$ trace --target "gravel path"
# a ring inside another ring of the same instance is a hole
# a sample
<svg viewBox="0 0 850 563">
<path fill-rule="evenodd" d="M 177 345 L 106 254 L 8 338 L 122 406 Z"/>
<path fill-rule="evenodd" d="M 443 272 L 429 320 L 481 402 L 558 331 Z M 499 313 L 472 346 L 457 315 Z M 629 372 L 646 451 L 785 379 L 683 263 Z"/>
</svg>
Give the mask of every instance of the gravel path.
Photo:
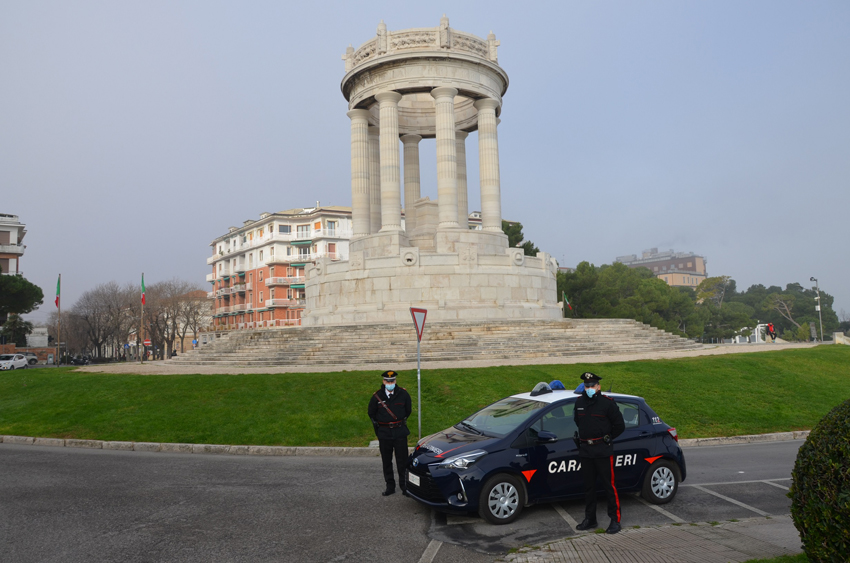
<svg viewBox="0 0 850 563">
<path fill-rule="evenodd" d="M 504 359 L 439 362 L 423 362 L 422 369 L 504 366 L 509 365 L 538 365 L 617 362 L 666 359 L 727 354 L 760 352 L 806 348 L 811 348 L 819 344 L 803 343 L 801 344 L 773 344 L 705 345 L 702 349 L 668 352 L 633 353 L 612 355 L 598 355 L 546 358 L 548 357 L 517 360 Z M 269 373 L 314 373 L 346 371 L 382 371 L 390 367 L 397 370 L 407 370 L 416 369 L 416 362 L 403 362 L 393 366 L 384 366 L 373 364 L 322 365 L 245 367 L 237 365 L 227 366 L 197 366 L 181 365 L 166 361 L 150 361 L 143 364 L 133 363 L 120 363 L 82 367 L 76 371 L 92 373 L 135 374 L 163 375 L 168 374 L 246 374 Z"/>
</svg>

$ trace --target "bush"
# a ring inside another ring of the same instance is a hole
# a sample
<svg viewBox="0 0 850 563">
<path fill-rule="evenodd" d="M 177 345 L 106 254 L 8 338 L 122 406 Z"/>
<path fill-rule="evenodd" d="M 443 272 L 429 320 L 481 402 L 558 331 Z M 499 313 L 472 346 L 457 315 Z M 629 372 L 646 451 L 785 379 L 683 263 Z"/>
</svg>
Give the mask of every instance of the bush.
<svg viewBox="0 0 850 563">
<path fill-rule="evenodd" d="M 795 526 L 801 535 L 804 551 L 812 562 L 845 562 L 850 551 L 850 399 L 836 407 L 820 420 L 799 450 L 792 474 L 792 484 L 788 495 L 792 500 L 791 513 Z"/>
</svg>

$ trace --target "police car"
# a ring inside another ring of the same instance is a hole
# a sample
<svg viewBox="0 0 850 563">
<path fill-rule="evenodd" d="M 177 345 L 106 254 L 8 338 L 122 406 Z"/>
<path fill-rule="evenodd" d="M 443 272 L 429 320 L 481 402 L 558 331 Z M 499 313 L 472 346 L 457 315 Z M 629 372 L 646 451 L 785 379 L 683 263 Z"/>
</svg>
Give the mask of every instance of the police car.
<svg viewBox="0 0 850 563">
<path fill-rule="evenodd" d="M 407 493 L 414 499 L 437 510 L 459 513 L 477 512 L 492 524 L 506 524 L 516 520 L 524 506 L 584 496 L 573 411 L 578 394 L 554 383 L 539 383 L 532 392 L 514 395 L 493 403 L 452 427 L 422 439 L 409 458 L 407 468 Z M 619 492 L 640 492 L 642 497 L 653 504 L 666 504 L 675 497 L 679 483 L 685 479 L 686 469 L 684 455 L 679 445 L 676 429 L 664 423 L 641 397 L 614 393 L 603 393 L 615 400 L 625 420 L 625 431 L 615 439 L 613 461 L 616 486 Z"/>
</svg>

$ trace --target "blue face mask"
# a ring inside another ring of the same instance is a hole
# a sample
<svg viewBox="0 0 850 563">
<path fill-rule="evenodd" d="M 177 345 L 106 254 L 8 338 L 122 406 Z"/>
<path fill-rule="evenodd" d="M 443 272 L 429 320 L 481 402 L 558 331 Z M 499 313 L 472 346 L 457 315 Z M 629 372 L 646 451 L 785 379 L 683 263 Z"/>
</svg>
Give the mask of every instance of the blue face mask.
<svg viewBox="0 0 850 563">
<path fill-rule="evenodd" d="M 392 391 L 393 391 L 395 387 L 395 383 L 389 384 L 388 382 L 385 386 L 386 390 L 391 392 Z"/>
<path fill-rule="evenodd" d="M 590 388 L 586 388 L 585 391 L 588 397 L 591 398 L 595 395 L 596 391 L 595 389 Z"/>
</svg>

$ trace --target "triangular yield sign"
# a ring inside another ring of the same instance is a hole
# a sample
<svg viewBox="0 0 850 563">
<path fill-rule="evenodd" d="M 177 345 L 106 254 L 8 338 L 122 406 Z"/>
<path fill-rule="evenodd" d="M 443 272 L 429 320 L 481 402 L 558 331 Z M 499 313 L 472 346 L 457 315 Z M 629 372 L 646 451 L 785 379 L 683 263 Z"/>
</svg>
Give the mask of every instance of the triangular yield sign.
<svg viewBox="0 0 850 563">
<path fill-rule="evenodd" d="M 417 334 L 418 339 L 420 342 L 424 328 L 425 321 L 427 313 L 426 309 L 415 308 L 411 307 L 410 309 L 415 327 Z"/>
</svg>

